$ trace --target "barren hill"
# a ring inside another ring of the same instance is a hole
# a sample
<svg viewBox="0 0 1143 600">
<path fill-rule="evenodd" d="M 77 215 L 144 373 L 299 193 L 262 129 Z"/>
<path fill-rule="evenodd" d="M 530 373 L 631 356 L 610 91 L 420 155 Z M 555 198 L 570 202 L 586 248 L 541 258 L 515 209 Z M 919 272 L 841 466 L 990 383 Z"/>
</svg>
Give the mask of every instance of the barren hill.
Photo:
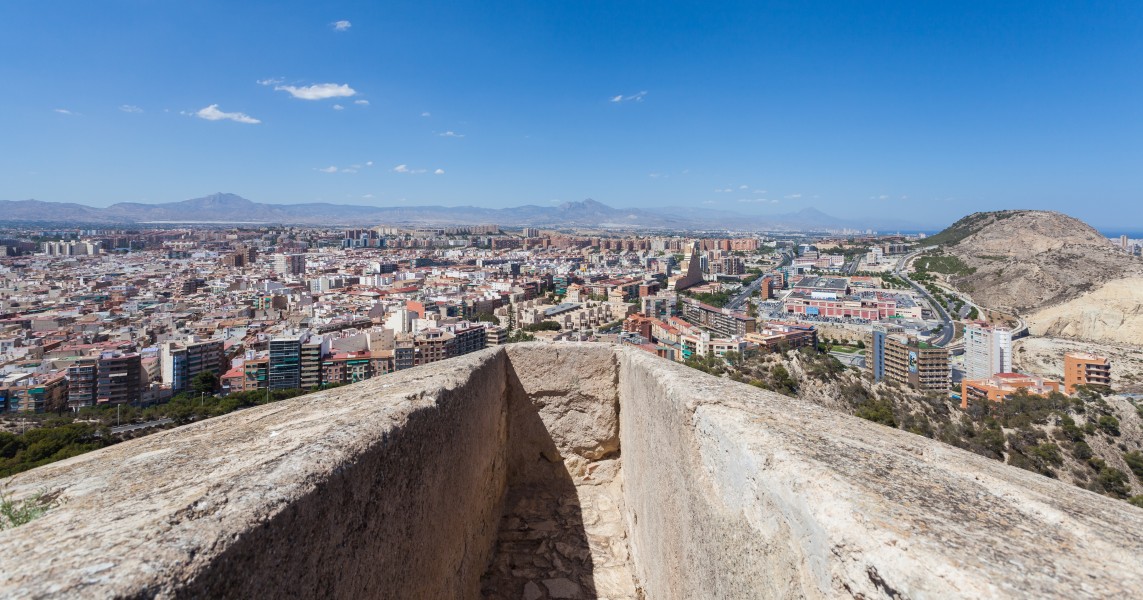
<svg viewBox="0 0 1143 600">
<path fill-rule="evenodd" d="M 1054 335 L 1101 341 L 1123 341 L 1137 344 L 1143 331 L 1143 295 L 1121 293 L 1138 287 L 1143 271 L 1143 261 L 1124 253 L 1093 228 L 1081 221 L 1057 212 L 1021 210 L 977 213 L 965 217 L 931 239 L 947 253 L 960 259 L 967 267 L 951 281 L 983 306 L 1018 313 L 1027 318 L 1033 333 Z"/>
</svg>

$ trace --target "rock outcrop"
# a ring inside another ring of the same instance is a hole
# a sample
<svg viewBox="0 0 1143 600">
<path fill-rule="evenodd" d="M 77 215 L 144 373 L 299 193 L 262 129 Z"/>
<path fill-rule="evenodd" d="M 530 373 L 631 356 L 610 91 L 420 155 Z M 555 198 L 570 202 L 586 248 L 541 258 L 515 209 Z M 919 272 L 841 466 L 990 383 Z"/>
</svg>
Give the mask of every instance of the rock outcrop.
<svg viewBox="0 0 1143 600">
<path fill-rule="evenodd" d="M 964 218 L 933 238 L 948 253 L 962 260 L 974 273 L 953 277 L 952 283 L 982 306 L 1029 317 L 1035 333 L 1106 342 L 1124 341 L 1137 344 L 1143 329 L 1143 293 L 1139 286 L 1143 276 L 1143 261 L 1123 252 L 1092 227 L 1081 221 L 1057 212 L 1019 210 L 976 213 Z"/>
</svg>

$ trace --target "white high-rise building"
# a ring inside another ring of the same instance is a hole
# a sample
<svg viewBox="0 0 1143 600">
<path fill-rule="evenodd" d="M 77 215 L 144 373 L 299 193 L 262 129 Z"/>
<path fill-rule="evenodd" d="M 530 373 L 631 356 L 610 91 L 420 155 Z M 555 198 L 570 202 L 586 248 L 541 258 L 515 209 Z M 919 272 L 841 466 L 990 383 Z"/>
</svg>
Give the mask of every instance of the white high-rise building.
<svg viewBox="0 0 1143 600">
<path fill-rule="evenodd" d="M 965 379 L 986 379 L 998 373 L 1012 373 L 1012 332 L 1008 327 L 994 326 L 979 322 L 966 325 L 964 334 L 965 346 Z"/>
</svg>

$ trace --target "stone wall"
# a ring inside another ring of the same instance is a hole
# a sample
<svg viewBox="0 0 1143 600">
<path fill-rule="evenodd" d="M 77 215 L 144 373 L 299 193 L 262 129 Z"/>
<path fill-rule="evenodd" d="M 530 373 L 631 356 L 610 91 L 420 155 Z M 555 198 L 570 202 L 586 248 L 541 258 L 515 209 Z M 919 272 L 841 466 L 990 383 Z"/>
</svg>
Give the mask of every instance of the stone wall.
<svg viewBox="0 0 1143 600">
<path fill-rule="evenodd" d="M 620 349 L 621 434 L 628 527 L 636 574 L 648 598 L 730 597 L 739 598 L 981 598 L 985 597 L 1088 598 L 1143 596 L 1143 576 L 1135 565 L 1143 552 L 1143 510 L 921 437 L 726 380 L 696 375 L 694 371 L 634 350 Z"/>
<path fill-rule="evenodd" d="M 34 522 L 0 533 L 0 597 L 344 597 L 459 598 L 636 597 L 636 588 L 647 598 L 821 598 L 1140 597 L 1143 593 L 1138 557 L 1143 555 L 1143 512 L 1134 507 L 903 432 L 685 368 L 637 350 L 601 344 L 514 344 L 313 395 L 247 410 L 145 437 L 48 466 L 0 482 L 13 499 L 43 490 L 58 492 L 64 503 Z M 534 515 L 535 511 L 551 510 L 552 518 L 528 523 Z"/>
<path fill-rule="evenodd" d="M 504 354 L 493 350 L 363 383 L 238 412 L 138 439 L 22 474 L 6 483 L 14 497 L 41 489 L 59 491 L 66 503 L 31 523 L 0 534 L 5 556 L 0 563 L 0 597 L 52 597 L 367 598 L 474 598 L 490 555 L 507 474 Z"/>
</svg>

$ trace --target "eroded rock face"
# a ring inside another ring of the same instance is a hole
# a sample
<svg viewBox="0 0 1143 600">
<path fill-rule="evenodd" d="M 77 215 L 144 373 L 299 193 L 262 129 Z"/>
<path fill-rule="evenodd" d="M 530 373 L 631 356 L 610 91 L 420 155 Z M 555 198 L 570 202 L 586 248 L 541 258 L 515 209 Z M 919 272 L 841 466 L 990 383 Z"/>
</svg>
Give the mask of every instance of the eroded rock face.
<svg viewBox="0 0 1143 600">
<path fill-rule="evenodd" d="M 506 346 L 509 362 L 509 402 L 512 420 L 510 449 L 519 477 L 528 477 L 528 471 L 539 467 L 537 457 L 543 456 L 548 464 L 564 464 L 574 478 L 590 477 L 596 461 L 617 454 L 619 450 L 619 419 L 618 373 L 612 347 L 598 344 L 513 345 Z"/>
<path fill-rule="evenodd" d="M 477 597 L 744 598 L 1094 598 L 1143 596 L 1138 557 L 1143 555 L 1143 513 L 1134 507 L 910 434 L 675 365 L 638 350 L 608 346 L 535 343 L 494 349 L 351 386 L 248 410 L 135 440 L 20 475 L 1 484 L 16 499 L 46 489 L 60 492 L 65 503 L 34 522 L 0 534 L 0 597 Z"/>
</svg>

